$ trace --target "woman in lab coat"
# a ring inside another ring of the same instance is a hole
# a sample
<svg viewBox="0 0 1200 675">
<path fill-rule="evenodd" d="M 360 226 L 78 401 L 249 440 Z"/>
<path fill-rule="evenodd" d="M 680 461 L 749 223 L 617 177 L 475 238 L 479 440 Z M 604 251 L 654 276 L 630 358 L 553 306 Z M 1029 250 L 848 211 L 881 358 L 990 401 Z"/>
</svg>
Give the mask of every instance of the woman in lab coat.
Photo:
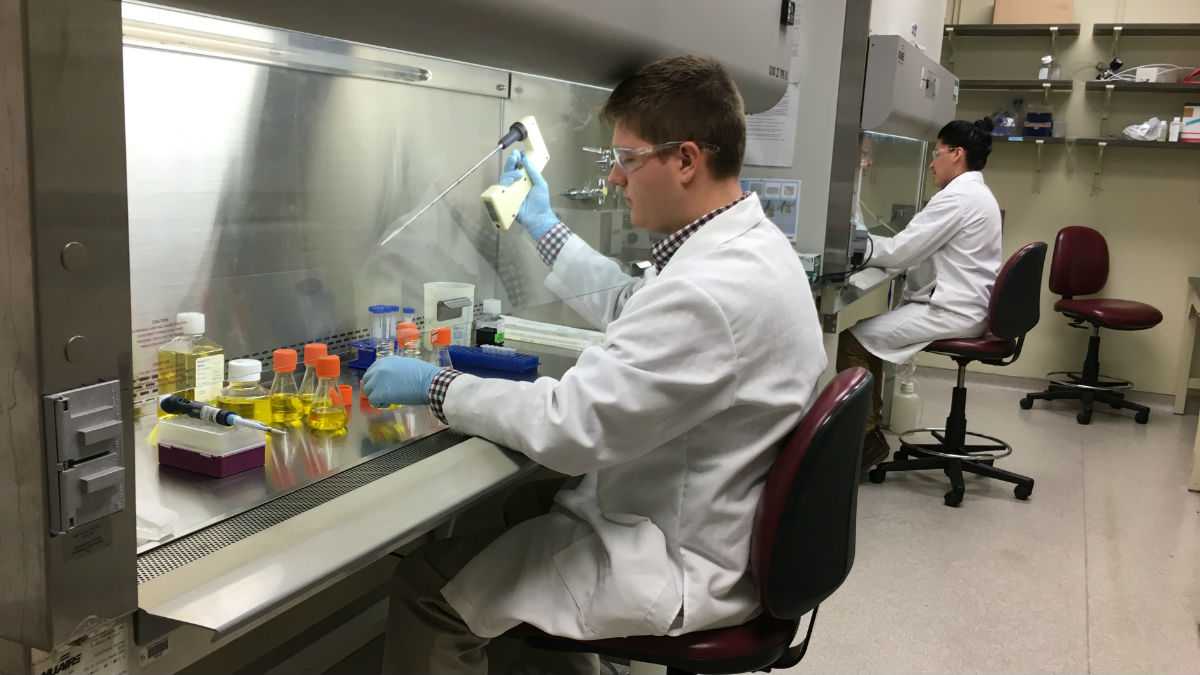
<svg viewBox="0 0 1200 675">
<path fill-rule="evenodd" d="M 875 394 L 863 452 L 864 468 L 885 460 L 891 449 L 878 426 L 881 404 L 882 360 L 898 364 L 907 362 L 934 340 L 983 335 L 991 292 L 1001 264 L 1001 214 L 996 200 L 981 174 L 991 150 L 991 121 L 986 118 L 975 122 L 956 120 L 941 128 L 929 167 L 939 191 L 899 235 L 892 237 L 871 236 L 873 251 L 867 264 L 875 267 L 910 270 L 902 305 L 893 311 L 860 322 L 840 335 L 837 368 L 860 366 L 869 368 L 875 376 Z"/>
<path fill-rule="evenodd" d="M 800 420 L 826 362 L 816 309 L 801 265 L 788 240 L 766 216 L 756 196 L 742 191 L 738 179 L 746 142 L 742 101 L 729 74 L 712 59 L 678 56 L 650 64 L 613 90 L 603 114 L 614 123 L 612 184 L 622 187 L 634 225 L 666 236 L 651 252 L 653 267 L 636 280 L 569 230 L 550 207 L 550 190 L 534 166 L 524 164 L 533 186 L 517 217 L 551 270 L 545 284 L 604 333 L 603 345 L 586 348 L 560 380 L 544 377 L 532 383 L 480 378 L 393 356 L 378 362 L 364 376 L 363 388 L 374 405 L 426 403 L 456 430 L 490 439 L 560 473 L 580 477 L 557 493 L 552 509 L 477 545 L 447 543 L 410 557 L 399 569 L 391 602 L 385 672 L 484 673 L 488 668 L 487 643 L 523 622 L 563 638 L 594 639 L 633 635 L 675 635 L 742 623 L 760 611 L 758 593 L 748 571 L 751 531 L 763 485 L 781 441 Z M 502 183 L 519 179 L 520 156 L 510 157 Z M 555 674 L 586 672 L 584 667 L 555 666 Z"/>
</svg>

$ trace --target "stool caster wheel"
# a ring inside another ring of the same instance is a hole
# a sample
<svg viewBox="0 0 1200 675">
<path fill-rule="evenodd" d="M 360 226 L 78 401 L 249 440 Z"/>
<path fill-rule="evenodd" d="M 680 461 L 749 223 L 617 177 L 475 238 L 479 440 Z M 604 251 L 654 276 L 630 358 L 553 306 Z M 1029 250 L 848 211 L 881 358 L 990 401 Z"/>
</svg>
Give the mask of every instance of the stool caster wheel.
<svg viewBox="0 0 1200 675">
<path fill-rule="evenodd" d="M 1033 399 L 1027 397 L 1023 397 L 1019 402 L 1020 408 L 1024 410 L 1028 410 L 1032 409 L 1033 405 Z"/>
<path fill-rule="evenodd" d="M 1149 420 L 1149 411 L 1138 411 L 1135 415 L 1135 422 L 1139 424 L 1147 424 Z"/>
<path fill-rule="evenodd" d="M 1078 424 L 1083 425 L 1087 425 L 1091 423 L 1092 417 L 1092 410 L 1087 410 L 1081 412 L 1077 414 L 1077 420 Z"/>
<path fill-rule="evenodd" d="M 960 505 L 963 499 L 965 492 L 965 488 L 953 488 L 944 495 L 944 504 L 947 506 L 956 507 Z"/>
<path fill-rule="evenodd" d="M 870 482 L 877 484 L 883 483 L 886 477 L 886 471 L 877 466 L 869 471 L 868 476 Z"/>
<path fill-rule="evenodd" d="M 1014 487 L 1014 496 L 1020 500 L 1026 500 L 1031 496 L 1033 489 L 1033 483 L 1028 484 L 1019 484 Z"/>
</svg>

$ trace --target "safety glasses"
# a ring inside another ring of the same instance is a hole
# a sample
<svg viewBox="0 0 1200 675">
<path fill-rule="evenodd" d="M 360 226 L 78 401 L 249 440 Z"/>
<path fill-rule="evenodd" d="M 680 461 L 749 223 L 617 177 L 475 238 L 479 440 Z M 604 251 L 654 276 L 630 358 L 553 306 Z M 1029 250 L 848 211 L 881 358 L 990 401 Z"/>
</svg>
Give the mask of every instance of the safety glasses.
<svg viewBox="0 0 1200 675">
<path fill-rule="evenodd" d="M 687 141 L 675 141 L 637 148 L 615 146 L 611 148 L 612 156 L 617 167 L 627 175 L 632 173 L 644 165 L 646 159 L 661 152 L 679 147 Z M 717 146 L 709 143 L 697 143 L 702 149 L 715 154 L 721 149 Z"/>
<path fill-rule="evenodd" d="M 944 154 L 948 154 L 962 146 L 946 146 L 945 150 L 939 150 L 938 148 L 934 148 L 931 152 L 931 160 L 935 160 Z"/>
</svg>

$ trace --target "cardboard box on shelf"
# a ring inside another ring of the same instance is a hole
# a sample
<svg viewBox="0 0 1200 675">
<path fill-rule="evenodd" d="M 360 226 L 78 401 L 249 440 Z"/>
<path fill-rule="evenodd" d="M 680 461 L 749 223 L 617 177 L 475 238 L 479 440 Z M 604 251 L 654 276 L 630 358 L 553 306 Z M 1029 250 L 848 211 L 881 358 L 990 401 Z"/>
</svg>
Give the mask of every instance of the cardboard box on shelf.
<svg viewBox="0 0 1200 675">
<path fill-rule="evenodd" d="M 1073 0 L 996 0 L 993 15 L 993 24 L 1062 24 L 1074 22 Z"/>
<path fill-rule="evenodd" d="M 1182 124 L 1181 128 L 1180 141 L 1190 143 L 1200 143 L 1200 103 L 1189 103 L 1184 106 L 1184 113 L 1181 120 Z"/>
</svg>

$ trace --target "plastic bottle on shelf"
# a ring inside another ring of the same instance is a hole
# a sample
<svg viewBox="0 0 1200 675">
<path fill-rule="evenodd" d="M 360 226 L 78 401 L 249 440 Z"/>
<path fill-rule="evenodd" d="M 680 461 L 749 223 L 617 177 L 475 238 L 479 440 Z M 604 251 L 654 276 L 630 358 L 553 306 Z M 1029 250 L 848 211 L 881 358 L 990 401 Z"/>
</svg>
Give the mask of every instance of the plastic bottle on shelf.
<svg viewBox="0 0 1200 675">
<path fill-rule="evenodd" d="M 1170 123 L 1169 127 L 1168 142 L 1179 142 L 1182 128 L 1182 118 L 1179 116 L 1175 116 Z"/>
<path fill-rule="evenodd" d="M 501 317 L 502 305 L 500 300 L 492 298 L 483 300 L 480 314 L 475 317 L 475 341 L 477 346 L 488 345 L 502 346 L 504 342 L 504 325 Z"/>
<path fill-rule="evenodd" d="M 317 432 L 337 432 L 344 429 L 347 420 L 345 407 L 342 405 L 338 379 L 340 375 L 340 358 L 328 355 L 317 359 L 316 363 L 317 383 L 311 407 L 307 415 L 307 424 L 310 429 Z"/>
<path fill-rule="evenodd" d="M 895 433 L 899 433 L 918 428 L 922 412 L 922 403 L 916 391 L 915 370 L 917 366 L 914 359 L 898 367 L 897 372 L 897 391 L 893 394 L 891 412 L 890 427 Z"/>
<path fill-rule="evenodd" d="M 316 365 L 318 359 L 328 354 L 328 347 L 323 343 L 307 343 L 304 348 L 304 356 L 305 372 L 299 390 L 299 396 L 303 405 L 303 414 L 307 415 L 311 409 L 317 383 Z"/>
<path fill-rule="evenodd" d="M 205 314 L 196 312 L 177 313 L 176 320 L 181 325 L 182 333 L 160 347 L 157 353 L 157 383 L 160 396 L 177 395 L 202 403 L 211 403 L 219 397 L 224 380 L 224 349 L 205 335 Z M 168 416 L 159 409 L 159 417 Z"/>
<path fill-rule="evenodd" d="M 1061 80 L 1061 65 L 1055 59 L 1053 55 L 1046 55 L 1041 58 L 1041 65 L 1038 72 L 1038 79 L 1043 81 L 1056 80 Z"/>
<path fill-rule="evenodd" d="M 295 380 L 298 358 L 297 352 L 292 349 L 278 349 L 273 352 L 273 365 L 274 377 L 270 391 L 271 423 L 275 425 L 298 426 L 301 422 L 304 412 L 304 405 L 299 396 L 299 388 Z"/>
<path fill-rule="evenodd" d="M 261 384 L 262 363 L 255 359 L 234 359 L 228 363 L 229 384 L 223 389 L 218 400 L 219 407 L 233 412 L 245 418 L 251 418 L 269 425 L 272 421 L 272 411 L 269 393 Z"/>
</svg>

